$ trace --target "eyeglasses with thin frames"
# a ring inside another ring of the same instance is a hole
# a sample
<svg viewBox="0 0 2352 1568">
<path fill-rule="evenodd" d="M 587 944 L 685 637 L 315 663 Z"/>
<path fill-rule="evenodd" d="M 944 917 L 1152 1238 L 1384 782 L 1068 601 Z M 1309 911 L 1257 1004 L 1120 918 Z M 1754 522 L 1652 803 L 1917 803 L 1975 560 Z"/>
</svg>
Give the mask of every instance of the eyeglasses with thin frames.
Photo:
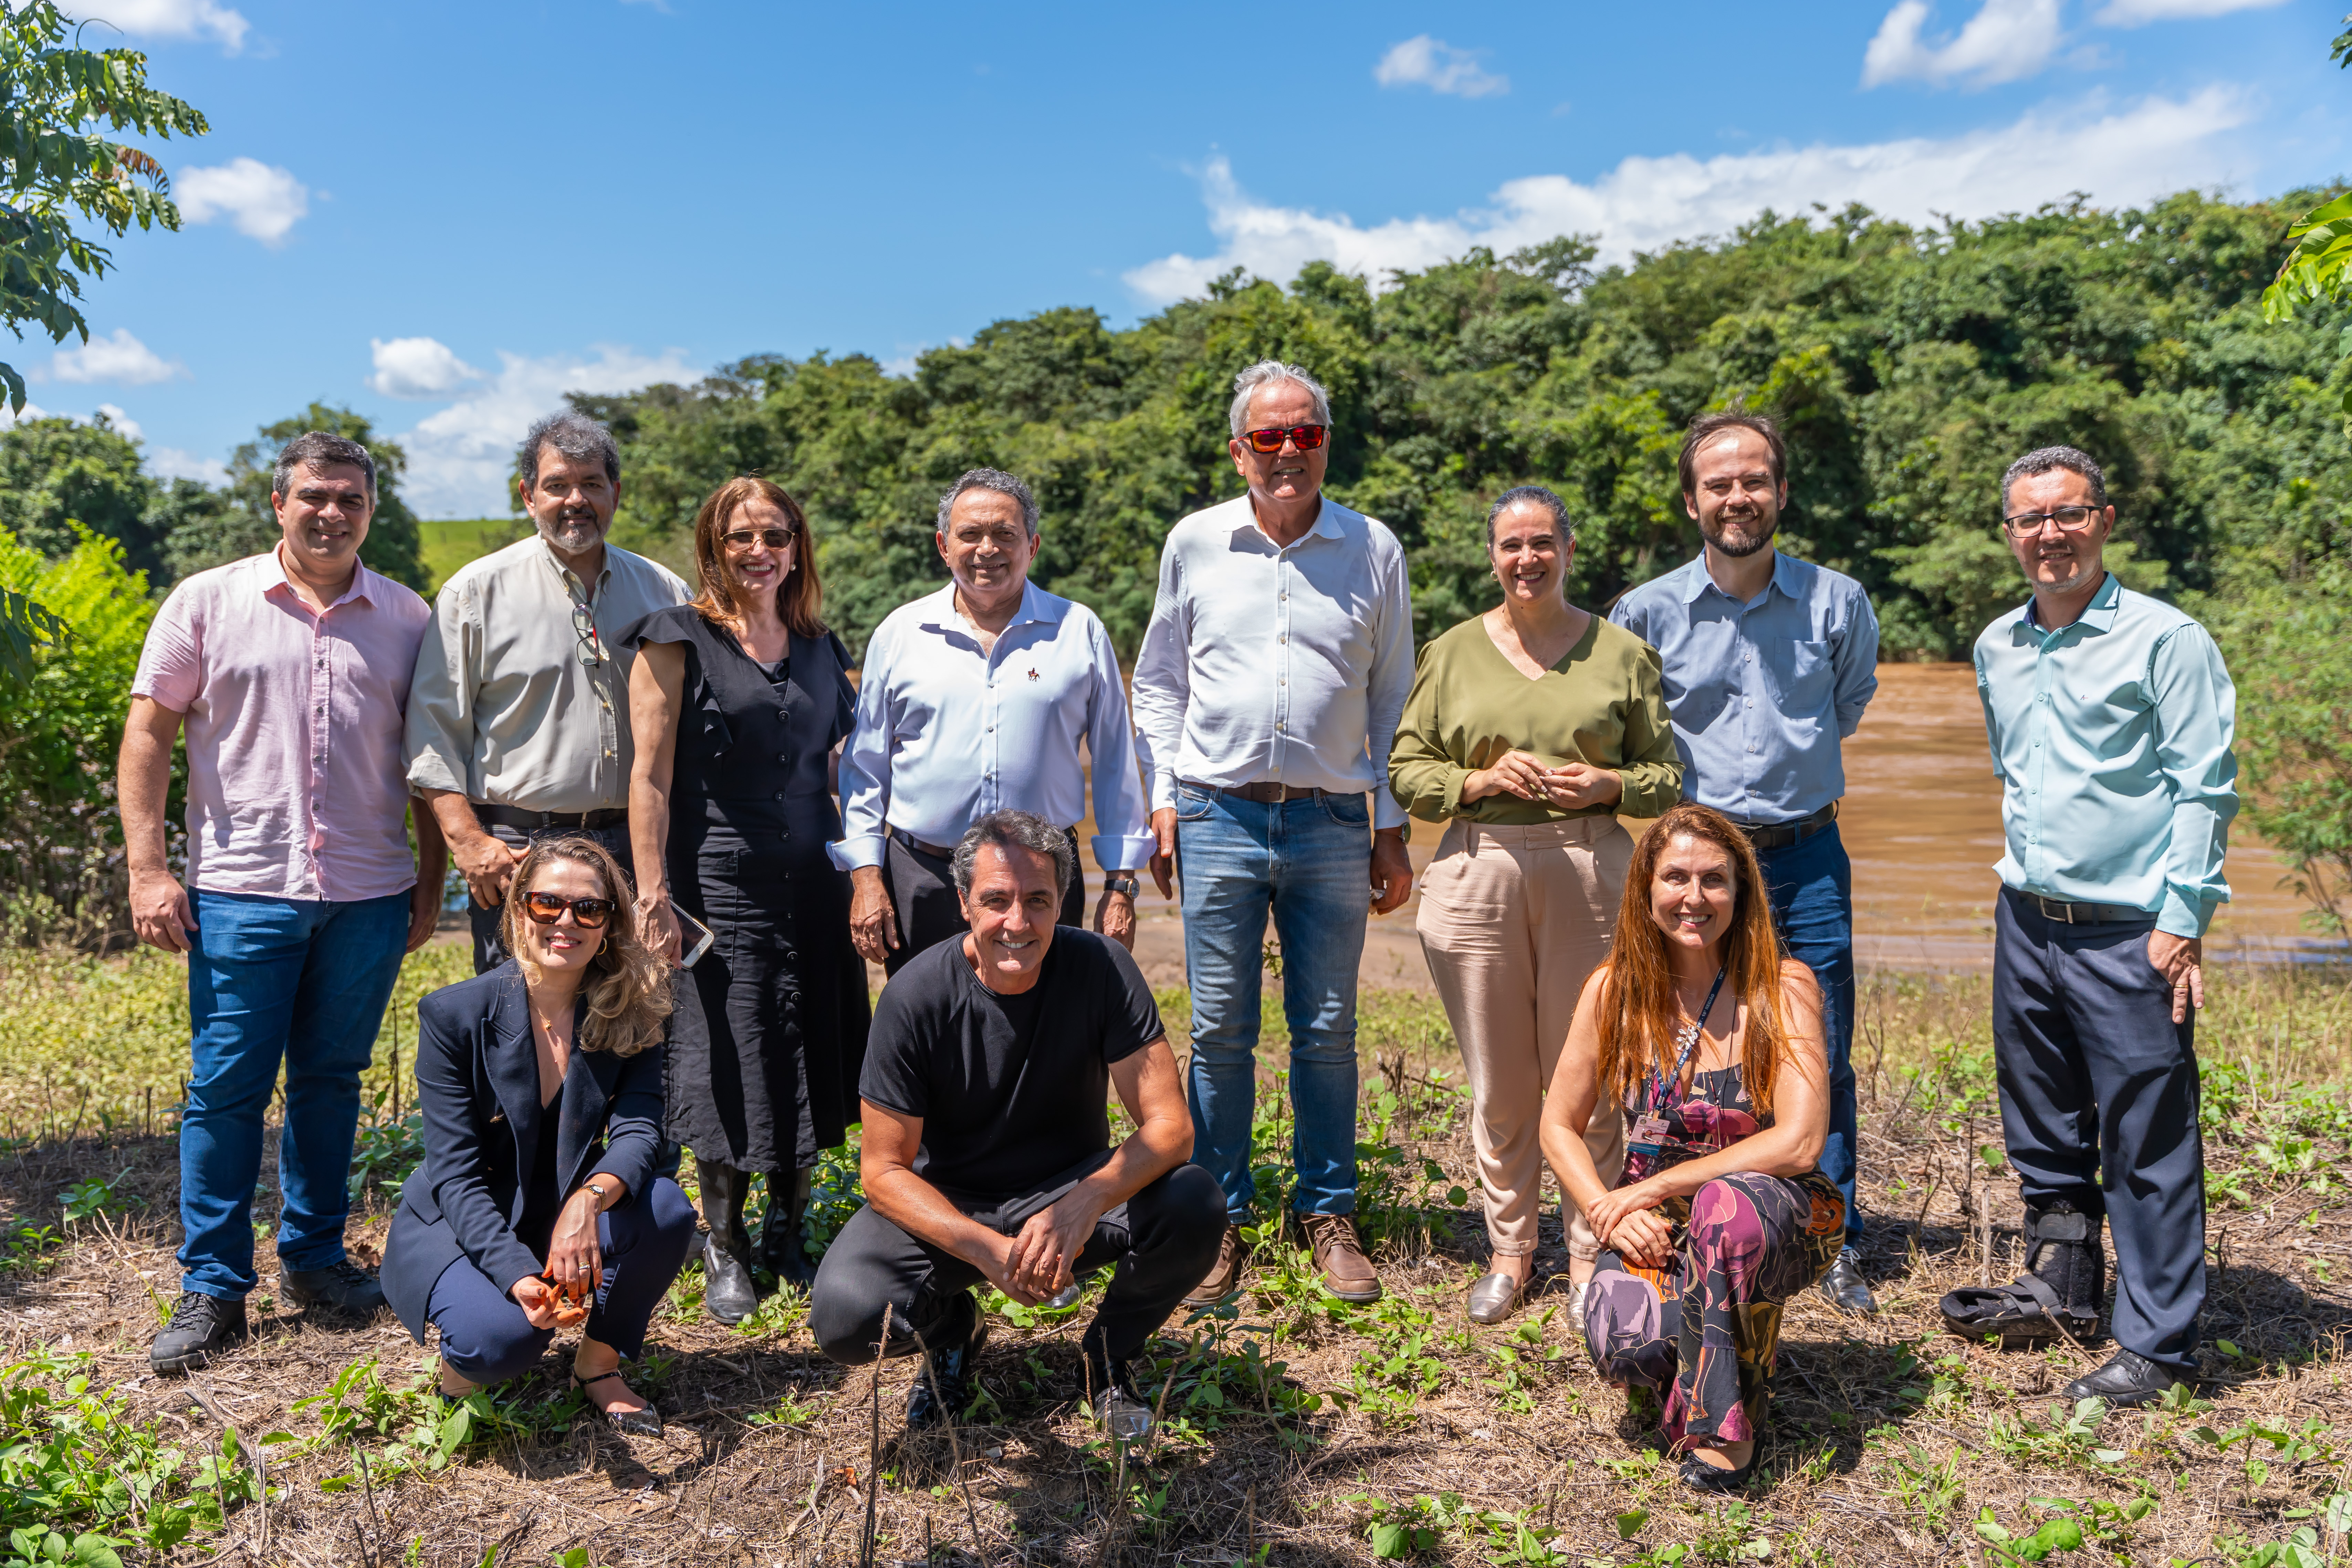
<svg viewBox="0 0 2352 1568">
<path fill-rule="evenodd" d="M 721 535 L 722 542 L 731 550 L 749 550 L 755 542 L 763 544 L 772 551 L 782 551 L 797 540 L 797 531 L 773 528 L 761 530 L 737 530 Z"/>
<path fill-rule="evenodd" d="M 2101 514 L 2103 509 L 2081 505 L 2069 505 L 2046 511 L 2014 514 L 2002 518 L 2003 526 L 2013 538 L 2030 537 L 2042 531 L 2046 522 L 2054 521 L 2062 532 L 2079 532 L 2086 531 Z"/>
<path fill-rule="evenodd" d="M 572 601 L 571 619 L 576 640 L 576 651 L 581 663 L 591 668 L 599 667 L 607 661 L 608 656 L 602 645 L 591 606 L 582 596 L 578 587 L 567 574 L 565 581 L 566 593 Z"/>
</svg>

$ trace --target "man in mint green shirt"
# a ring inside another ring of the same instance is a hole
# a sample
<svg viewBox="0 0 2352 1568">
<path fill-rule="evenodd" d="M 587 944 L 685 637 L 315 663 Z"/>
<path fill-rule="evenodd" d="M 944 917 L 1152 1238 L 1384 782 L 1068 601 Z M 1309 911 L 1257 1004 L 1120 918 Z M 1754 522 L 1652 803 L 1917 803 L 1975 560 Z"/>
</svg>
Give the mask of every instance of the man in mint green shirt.
<svg viewBox="0 0 2352 1568">
<path fill-rule="evenodd" d="M 1975 662 L 1995 768 L 2003 784 L 2004 856 L 1996 929 L 1994 1030 L 2005 1139 L 2027 1205 L 2028 1275 L 2011 1287 L 1948 1295 L 1945 1310 L 1956 1328 L 2001 1331 L 2004 1344 L 2053 1338 L 2062 1325 L 2080 1340 L 2095 1329 L 2105 1268 L 2100 1217 L 2115 1242 L 2116 1284 L 2110 1325 L 2118 1353 L 2065 1390 L 2066 1397 L 2143 1405 L 2194 1373 L 2199 1316 L 2205 1292 L 2203 1174 L 2193 1029 L 2201 993 L 2201 936 L 2229 891 L 2222 869 L 2228 824 L 2236 813 L 2233 686 L 2210 636 L 2177 608 L 2126 589 L 2104 567 L 2103 548 L 2116 523 L 2099 466 L 2082 451 L 2056 446 L 2021 458 L 2003 479 L 2004 531 L 2034 591 L 2028 604 L 1995 620 L 1976 642 Z"/>
</svg>

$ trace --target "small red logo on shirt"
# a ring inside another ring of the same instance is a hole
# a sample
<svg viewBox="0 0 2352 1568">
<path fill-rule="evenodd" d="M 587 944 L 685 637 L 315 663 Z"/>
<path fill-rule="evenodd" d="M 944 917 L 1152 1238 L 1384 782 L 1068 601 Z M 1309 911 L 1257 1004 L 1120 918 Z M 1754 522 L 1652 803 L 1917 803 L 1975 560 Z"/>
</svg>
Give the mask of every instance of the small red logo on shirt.
<svg viewBox="0 0 2352 1568">
<path fill-rule="evenodd" d="M 1039 671 L 1034 667 L 1027 671 L 1027 679 L 1034 681 L 1040 679 Z"/>
</svg>

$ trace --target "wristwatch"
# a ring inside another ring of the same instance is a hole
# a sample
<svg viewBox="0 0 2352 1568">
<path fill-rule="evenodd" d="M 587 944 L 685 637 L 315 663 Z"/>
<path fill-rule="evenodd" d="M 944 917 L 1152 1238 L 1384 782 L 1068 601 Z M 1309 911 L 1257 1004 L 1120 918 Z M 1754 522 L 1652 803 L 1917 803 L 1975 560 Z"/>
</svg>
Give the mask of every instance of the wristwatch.
<svg viewBox="0 0 2352 1568">
<path fill-rule="evenodd" d="M 1118 893 L 1133 898 L 1139 889 L 1139 879 L 1130 874 L 1113 874 L 1106 877 L 1104 887 L 1107 893 Z"/>
<path fill-rule="evenodd" d="M 583 1188 L 594 1196 L 600 1212 L 608 1208 L 611 1190 L 602 1179 L 593 1179 L 583 1184 Z"/>
</svg>

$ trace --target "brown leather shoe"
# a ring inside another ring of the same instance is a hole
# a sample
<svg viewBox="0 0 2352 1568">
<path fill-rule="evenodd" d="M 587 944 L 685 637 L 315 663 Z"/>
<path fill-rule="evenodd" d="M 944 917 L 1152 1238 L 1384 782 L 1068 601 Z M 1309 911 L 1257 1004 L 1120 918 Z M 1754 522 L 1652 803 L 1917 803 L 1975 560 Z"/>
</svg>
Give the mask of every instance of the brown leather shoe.
<svg viewBox="0 0 2352 1568">
<path fill-rule="evenodd" d="M 1377 1300 L 1382 1293 L 1379 1278 L 1362 1249 L 1352 1215 L 1301 1214 L 1297 1217 L 1307 1234 L 1313 1260 L 1321 1274 L 1325 1287 L 1340 1300 L 1357 1303 Z"/>
<path fill-rule="evenodd" d="M 1182 1300 L 1183 1306 L 1195 1308 L 1213 1306 L 1234 1293 L 1237 1288 L 1248 1256 L 1240 1227 L 1229 1223 L 1225 1228 L 1215 1261 L 1201 1284 Z"/>
</svg>

